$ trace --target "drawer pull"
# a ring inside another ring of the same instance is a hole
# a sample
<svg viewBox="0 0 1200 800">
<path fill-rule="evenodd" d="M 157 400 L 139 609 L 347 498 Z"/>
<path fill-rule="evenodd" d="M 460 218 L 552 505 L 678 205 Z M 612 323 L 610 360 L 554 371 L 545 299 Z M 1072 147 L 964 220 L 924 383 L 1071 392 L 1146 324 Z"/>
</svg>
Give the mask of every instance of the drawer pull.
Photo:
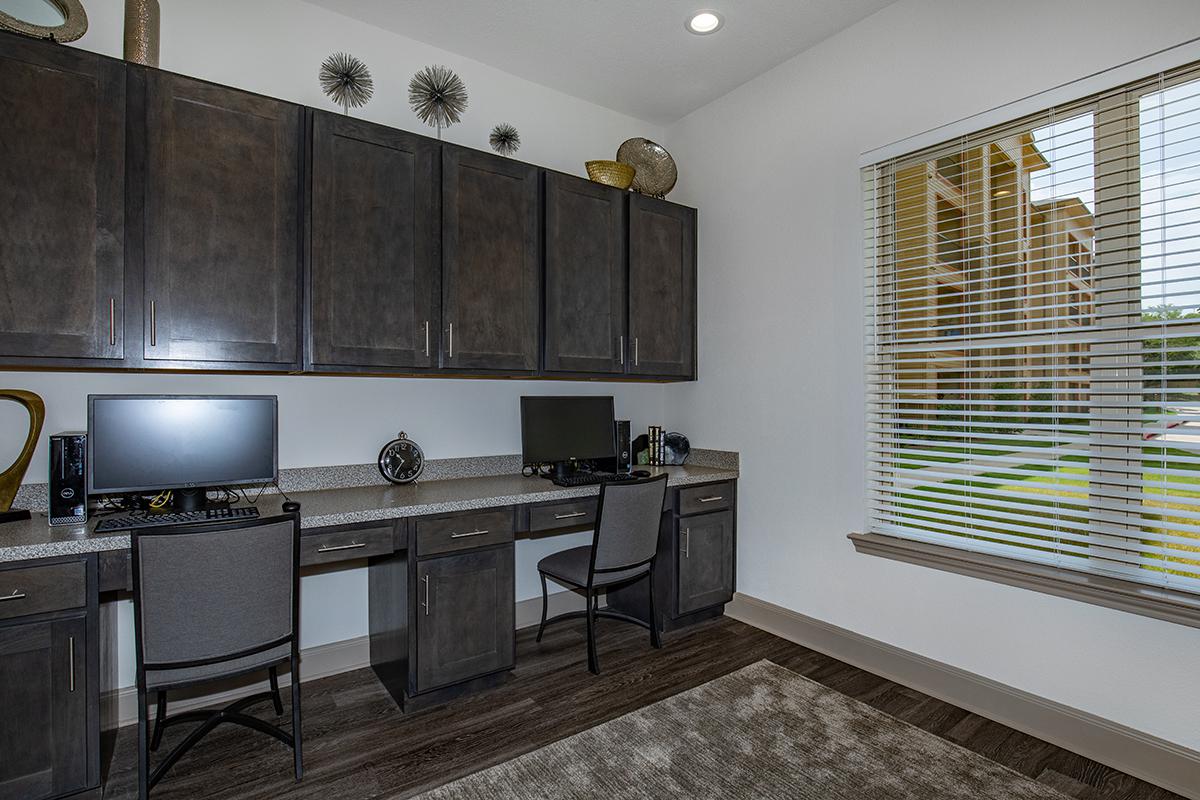
<svg viewBox="0 0 1200 800">
<path fill-rule="evenodd" d="M 723 496 L 710 496 L 708 497 L 698 498 L 698 503 L 707 503 L 719 501 L 724 500 Z"/>
<path fill-rule="evenodd" d="M 451 533 L 450 539 L 457 539 L 482 535 L 489 533 L 489 530 L 476 530 L 471 532 Z"/>
<path fill-rule="evenodd" d="M 689 528 L 685 528 L 682 534 L 683 544 L 683 552 L 685 559 L 690 558 L 690 526 Z"/>
<path fill-rule="evenodd" d="M 323 553 L 364 548 L 367 543 L 351 543 L 351 544 L 332 546 L 333 545 L 319 547 L 317 553 Z"/>
<path fill-rule="evenodd" d="M 554 514 L 554 520 L 563 520 L 575 518 L 584 517 L 588 515 L 588 512 L 584 511 L 562 514 Z"/>
<path fill-rule="evenodd" d="M 75 638 L 72 636 L 68 638 L 69 660 L 69 691 L 73 693 L 75 690 Z"/>
<path fill-rule="evenodd" d="M 424 602 L 423 604 L 425 616 L 429 616 L 430 611 L 429 590 L 429 576 L 427 575 L 422 577 L 422 581 L 424 586 Z"/>
<path fill-rule="evenodd" d="M 12 594 L 3 596 L 0 596 L 0 601 L 5 601 L 25 599 L 27 595 L 19 590 L 14 590 Z"/>
</svg>

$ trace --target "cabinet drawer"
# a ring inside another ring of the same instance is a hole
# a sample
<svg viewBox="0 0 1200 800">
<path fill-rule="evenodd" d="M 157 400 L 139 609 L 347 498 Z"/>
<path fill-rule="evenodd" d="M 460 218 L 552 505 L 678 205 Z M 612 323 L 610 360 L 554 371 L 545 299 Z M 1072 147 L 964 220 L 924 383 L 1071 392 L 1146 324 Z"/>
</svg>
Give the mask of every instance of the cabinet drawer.
<svg viewBox="0 0 1200 800">
<path fill-rule="evenodd" d="M 510 509 L 504 510 L 420 519 L 416 520 L 416 549 L 418 557 L 469 549 L 510 542 L 514 540 L 513 515 Z"/>
<path fill-rule="evenodd" d="M 343 530 L 305 535 L 301 536 L 301 565 L 310 565 L 357 559 L 388 554 L 394 551 L 393 530 L 391 525 L 377 527 Z"/>
<path fill-rule="evenodd" d="M 678 511 L 679 515 L 685 515 L 715 511 L 731 508 L 733 499 L 733 488 L 730 482 L 685 488 L 679 490 Z"/>
<path fill-rule="evenodd" d="M 533 507 L 529 508 L 529 531 L 535 532 L 595 525 L 598 502 L 598 497 L 573 501 Z"/>
<path fill-rule="evenodd" d="M 0 571 L 0 620 L 35 614 L 82 607 L 86 606 L 86 564 L 82 560 L 77 562 L 31 566 Z"/>
</svg>

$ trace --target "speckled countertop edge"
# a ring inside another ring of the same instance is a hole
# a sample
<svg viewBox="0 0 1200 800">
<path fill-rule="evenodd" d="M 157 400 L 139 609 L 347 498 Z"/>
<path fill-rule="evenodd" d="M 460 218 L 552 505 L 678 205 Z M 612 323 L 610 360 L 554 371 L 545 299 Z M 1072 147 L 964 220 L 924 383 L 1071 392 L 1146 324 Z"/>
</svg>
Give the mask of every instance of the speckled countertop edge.
<svg viewBox="0 0 1200 800">
<path fill-rule="evenodd" d="M 309 529 L 507 506 L 566 500 L 597 495 L 599 486 L 559 487 L 547 483 L 545 491 L 482 493 L 478 496 L 457 497 L 435 502 L 382 504 L 383 497 L 370 498 L 371 493 L 389 492 L 389 487 L 356 486 L 288 493 L 292 498 L 301 502 L 302 528 Z M 130 537 L 128 533 L 97 534 L 91 531 L 95 522 L 72 528 L 50 528 L 43 514 L 35 512 L 33 520 L 7 524 L 25 526 L 26 538 L 35 538 L 22 544 L 5 545 L 4 527 L 0 527 L 0 563 L 51 557 L 129 549 Z M 668 467 L 669 486 L 682 486 L 738 479 L 737 470 L 706 466 L 690 462 L 686 467 Z M 364 501 L 370 501 L 361 509 L 321 513 L 320 505 L 338 506 L 351 501 L 349 495 L 365 493 Z M 420 487 L 454 493 L 459 487 L 452 485 L 471 478 L 452 478 L 435 481 L 420 481 Z M 264 515 L 280 512 L 281 496 L 272 495 L 263 498 L 258 505 Z M 514 475 L 476 476 L 483 479 L 494 477 L 500 483 L 519 477 Z M 316 507 L 313 513 L 305 514 L 305 507 Z M 466 492 L 475 487 L 461 486 Z"/>
</svg>

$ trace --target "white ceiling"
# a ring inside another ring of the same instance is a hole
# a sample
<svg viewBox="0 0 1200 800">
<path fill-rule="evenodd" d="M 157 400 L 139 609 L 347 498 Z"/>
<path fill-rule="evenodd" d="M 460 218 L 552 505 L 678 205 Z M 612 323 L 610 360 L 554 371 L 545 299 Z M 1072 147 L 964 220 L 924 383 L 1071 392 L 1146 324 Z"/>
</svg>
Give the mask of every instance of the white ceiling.
<svg viewBox="0 0 1200 800">
<path fill-rule="evenodd" d="M 669 124 L 765 71 L 886 6 L 894 0 L 308 0 L 313 3 L 373 25 L 476 60 L 530 80 L 655 124 Z M 726 17 L 723 29 L 701 37 L 685 31 L 685 20 L 699 9 L 714 9 Z"/>
</svg>

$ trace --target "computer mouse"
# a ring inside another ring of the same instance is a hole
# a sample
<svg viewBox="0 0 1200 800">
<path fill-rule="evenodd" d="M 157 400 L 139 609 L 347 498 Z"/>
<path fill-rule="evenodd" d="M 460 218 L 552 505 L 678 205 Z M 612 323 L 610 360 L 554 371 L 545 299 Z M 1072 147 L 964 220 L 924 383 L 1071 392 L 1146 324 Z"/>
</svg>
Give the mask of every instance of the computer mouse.
<svg viewBox="0 0 1200 800">
<path fill-rule="evenodd" d="M 635 477 L 640 478 L 650 477 L 650 472 L 647 470 L 642 470 L 633 470 L 630 474 Z"/>
<path fill-rule="evenodd" d="M 299 502 L 289 500 L 284 502 L 282 505 L 282 510 L 287 513 L 299 512 L 301 505 Z"/>
</svg>

